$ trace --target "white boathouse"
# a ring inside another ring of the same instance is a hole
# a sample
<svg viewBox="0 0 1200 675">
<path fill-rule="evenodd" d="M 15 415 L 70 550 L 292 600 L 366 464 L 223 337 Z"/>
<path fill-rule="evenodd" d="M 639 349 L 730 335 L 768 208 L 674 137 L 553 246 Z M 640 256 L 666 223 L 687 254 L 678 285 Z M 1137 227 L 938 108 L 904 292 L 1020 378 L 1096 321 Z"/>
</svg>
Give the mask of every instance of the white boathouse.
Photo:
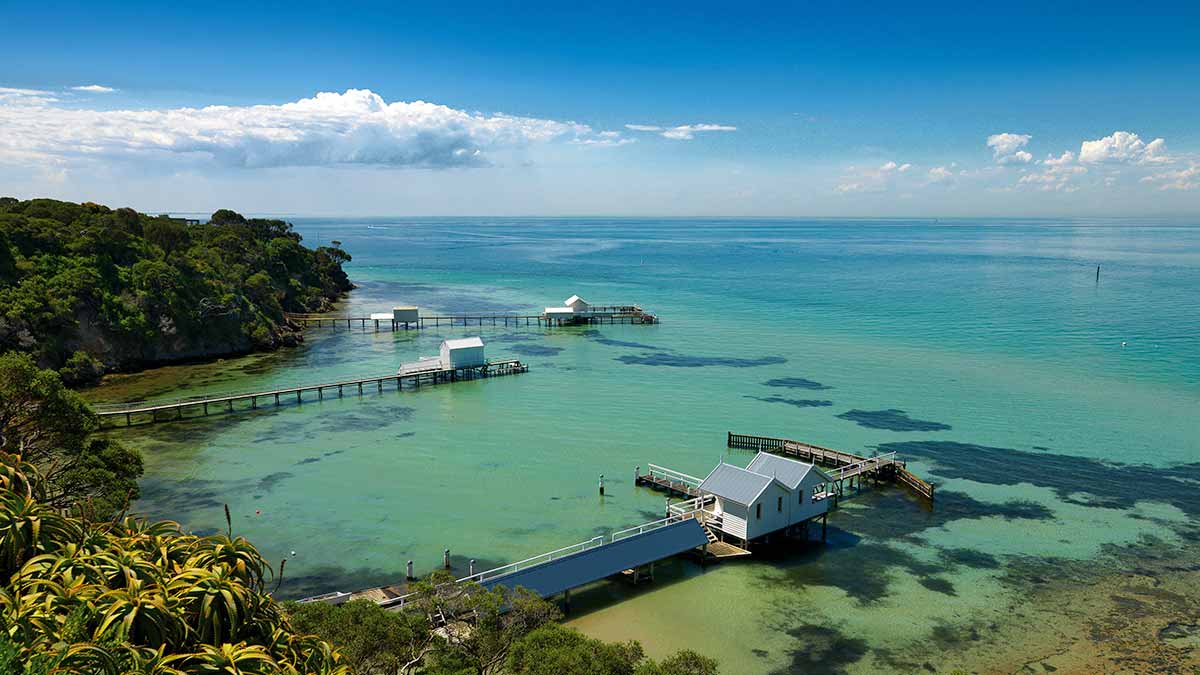
<svg viewBox="0 0 1200 675">
<path fill-rule="evenodd" d="M 566 321 L 572 320 L 578 317 L 586 315 L 590 312 L 590 305 L 578 295 L 573 295 L 564 302 L 563 306 L 545 308 L 545 316 L 550 319 L 558 319 Z"/>
<path fill-rule="evenodd" d="M 698 486 L 700 494 L 715 497 L 713 506 L 709 507 L 706 520 L 709 527 L 745 543 L 776 532 L 782 531 L 823 516 L 828 512 L 831 503 L 829 491 L 834 479 L 814 465 L 760 451 L 745 469 L 724 462 L 717 466 Z"/>
<path fill-rule="evenodd" d="M 480 337 L 469 337 L 467 338 L 445 340 L 441 343 L 440 354 L 440 361 L 442 368 L 447 369 L 480 366 L 485 364 L 484 343 Z"/>
</svg>

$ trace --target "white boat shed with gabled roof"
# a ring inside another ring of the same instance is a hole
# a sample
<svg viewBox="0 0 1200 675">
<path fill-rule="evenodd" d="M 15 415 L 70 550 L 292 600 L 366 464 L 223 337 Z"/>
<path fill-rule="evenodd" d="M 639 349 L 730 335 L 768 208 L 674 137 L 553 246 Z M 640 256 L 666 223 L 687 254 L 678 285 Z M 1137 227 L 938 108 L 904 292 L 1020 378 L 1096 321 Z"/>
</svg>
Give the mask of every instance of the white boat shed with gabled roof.
<svg viewBox="0 0 1200 675">
<path fill-rule="evenodd" d="M 480 337 L 469 337 L 465 338 L 444 340 L 441 344 L 440 357 L 441 366 L 446 369 L 485 365 L 486 361 L 484 354 L 484 343 Z"/>
<path fill-rule="evenodd" d="M 710 526 L 720 530 L 725 534 L 747 542 L 822 516 L 828 512 L 827 487 L 834 480 L 814 465 L 787 458 L 759 452 L 745 469 L 725 463 L 718 465 L 699 485 L 700 494 L 714 496 L 713 517 L 709 521 Z"/>
<path fill-rule="evenodd" d="M 564 305 L 572 309 L 572 311 L 579 312 L 585 312 L 589 310 L 589 304 L 578 295 L 573 295 L 565 301 Z"/>
<path fill-rule="evenodd" d="M 590 310 L 590 305 L 578 295 L 573 295 L 565 301 L 562 306 L 545 308 L 545 314 L 547 318 L 562 319 L 573 319 L 577 316 L 587 314 Z"/>
</svg>

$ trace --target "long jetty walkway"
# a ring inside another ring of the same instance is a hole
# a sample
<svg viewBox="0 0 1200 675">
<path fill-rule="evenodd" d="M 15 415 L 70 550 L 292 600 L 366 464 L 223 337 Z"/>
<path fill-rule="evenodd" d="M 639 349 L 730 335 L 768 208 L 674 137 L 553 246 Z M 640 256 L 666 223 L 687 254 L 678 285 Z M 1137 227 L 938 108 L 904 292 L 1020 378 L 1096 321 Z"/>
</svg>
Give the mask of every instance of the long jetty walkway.
<svg viewBox="0 0 1200 675">
<path fill-rule="evenodd" d="M 94 405 L 93 409 L 100 418 L 102 424 L 107 420 L 123 421 L 125 426 L 188 419 L 207 416 L 212 412 L 234 412 L 236 403 L 249 403 L 249 410 L 257 409 L 262 401 L 278 406 L 294 401 L 298 404 L 304 403 L 304 394 L 316 394 L 317 400 L 323 400 L 325 394 L 335 392 L 339 399 L 348 390 L 359 395 L 372 388 L 382 394 L 386 386 L 400 392 L 406 387 L 414 389 L 430 385 L 523 373 L 528 371 L 529 366 L 518 360 L 502 360 L 479 365 L 450 368 L 403 366 L 398 372 L 339 381 L 284 387 L 262 391 L 215 394 L 170 400 L 148 401 Z"/>
<path fill-rule="evenodd" d="M 365 316 L 318 314 L 286 313 L 285 318 L 304 327 L 338 327 L 344 324 L 348 329 L 357 324 L 364 329 L 372 325 L 376 331 L 386 328 L 391 330 L 462 326 L 550 326 L 605 324 L 653 324 L 659 321 L 658 317 L 635 304 L 592 305 L 587 312 L 565 317 L 542 314 L 477 313 L 419 316 L 411 321 Z"/>
<path fill-rule="evenodd" d="M 727 447 L 732 448 L 767 452 L 792 457 L 832 469 L 826 471 L 835 481 L 838 496 L 842 495 L 845 488 L 852 488 L 856 482 L 860 485 L 864 479 L 877 481 L 886 480 L 900 485 L 932 503 L 934 497 L 934 485 L 918 477 L 907 470 L 906 463 L 898 459 L 895 453 L 867 457 L 789 439 L 739 434 L 727 432 Z"/>
<path fill-rule="evenodd" d="M 871 457 L 865 457 L 789 439 L 728 433 L 727 446 L 731 448 L 765 452 L 793 457 L 824 467 L 826 472 L 834 481 L 834 506 L 846 492 L 862 485 L 863 481 L 890 481 L 903 486 L 929 502 L 933 500 L 934 486 L 908 471 L 905 462 L 899 460 L 894 452 Z M 646 473 L 642 473 L 639 466 L 635 471 L 635 483 L 663 491 L 671 495 L 688 498 L 700 497 L 699 485 L 704 479 L 650 463 Z"/>
</svg>

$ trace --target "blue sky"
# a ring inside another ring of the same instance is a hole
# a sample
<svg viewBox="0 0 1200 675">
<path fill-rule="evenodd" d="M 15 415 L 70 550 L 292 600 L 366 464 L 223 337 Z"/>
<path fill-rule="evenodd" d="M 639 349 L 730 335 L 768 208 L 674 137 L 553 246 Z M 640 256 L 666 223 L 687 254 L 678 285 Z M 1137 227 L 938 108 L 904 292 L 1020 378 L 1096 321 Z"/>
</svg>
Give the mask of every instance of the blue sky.
<svg viewBox="0 0 1200 675">
<path fill-rule="evenodd" d="M 712 214 L 717 215 L 1119 215 L 1200 214 L 1200 5 L 1079 3 L 874 5 L 824 3 L 522 4 L 278 3 L 92 3 L 7 6 L 5 58 L 0 64 L 0 192 L 127 204 L 140 208 L 207 211 L 223 205 L 255 212 L 406 215 Z"/>
</svg>

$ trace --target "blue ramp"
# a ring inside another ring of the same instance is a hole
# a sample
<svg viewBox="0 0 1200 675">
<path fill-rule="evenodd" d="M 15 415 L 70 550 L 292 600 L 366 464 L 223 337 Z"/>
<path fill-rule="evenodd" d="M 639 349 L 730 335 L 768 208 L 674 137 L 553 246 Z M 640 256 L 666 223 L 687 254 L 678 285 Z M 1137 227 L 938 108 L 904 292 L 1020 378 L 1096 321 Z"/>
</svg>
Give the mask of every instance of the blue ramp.
<svg viewBox="0 0 1200 675">
<path fill-rule="evenodd" d="M 512 589 L 523 587 L 546 597 L 643 565 L 704 545 L 708 540 L 700 524 L 695 519 L 688 519 L 646 532 L 485 581 L 481 584 L 487 588 L 502 586 Z"/>
</svg>

